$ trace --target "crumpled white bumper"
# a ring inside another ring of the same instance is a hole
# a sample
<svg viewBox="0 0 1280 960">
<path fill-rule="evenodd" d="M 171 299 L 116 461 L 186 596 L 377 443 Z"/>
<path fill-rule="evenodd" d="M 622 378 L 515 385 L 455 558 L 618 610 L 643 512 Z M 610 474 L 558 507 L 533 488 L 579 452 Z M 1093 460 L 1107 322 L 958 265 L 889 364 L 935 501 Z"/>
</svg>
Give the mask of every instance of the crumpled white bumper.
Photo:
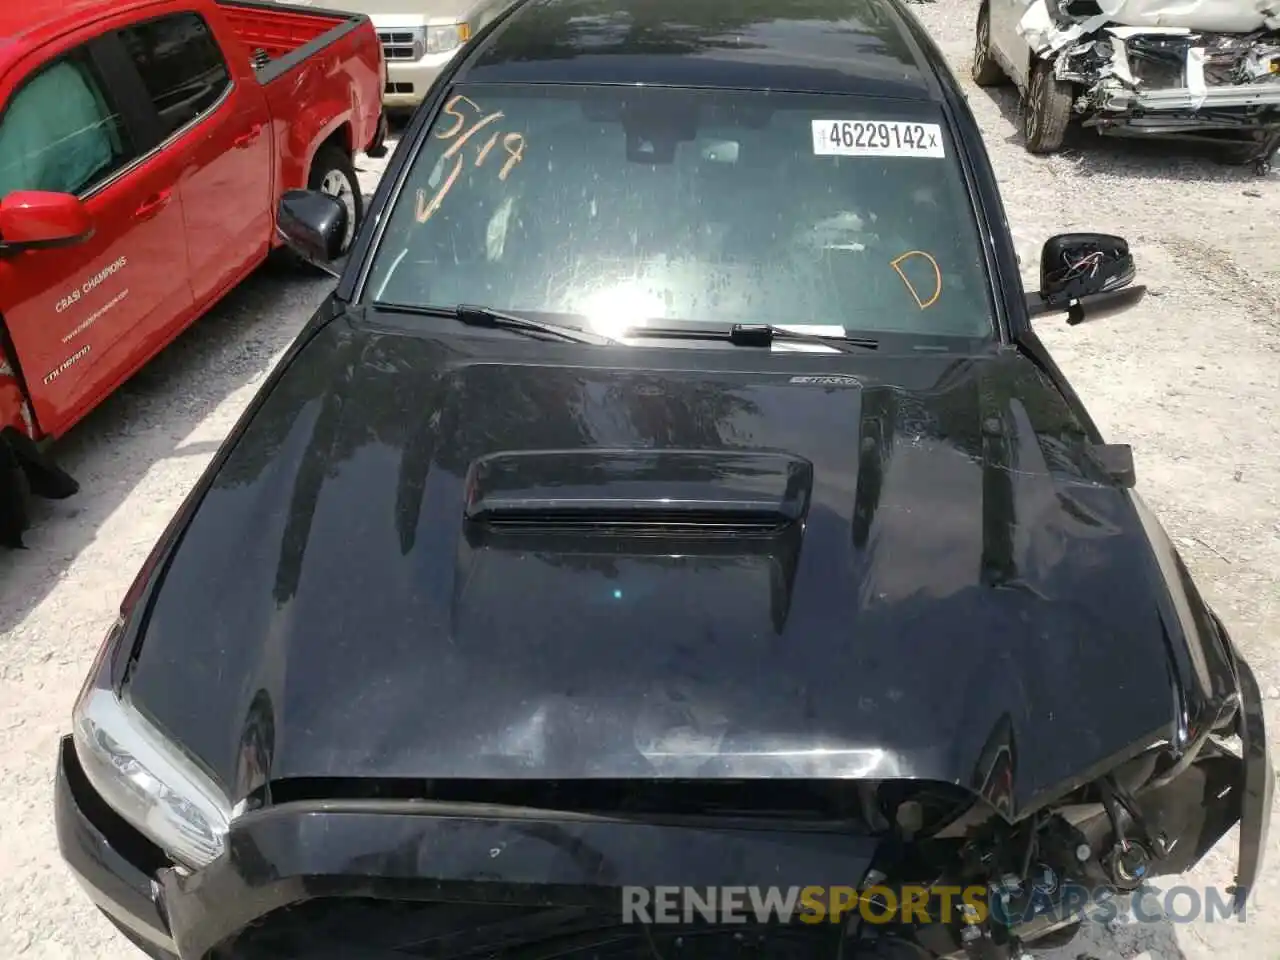
<svg viewBox="0 0 1280 960">
<path fill-rule="evenodd" d="M 1030 0 L 1018 30 L 1039 57 L 1055 60 L 1055 71 L 1059 78 L 1078 81 L 1086 90 L 1091 107 L 1105 111 L 1173 111 L 1280 106 L 1280 41 L 1258 40 L 1241 61 L 1246 82 L 1210 86 L 1205 79 L 1205 48 L 1194 44 L 1187 48 L 1183 87 L 1145 88 L 1131 69 L 1127 42 L 1135 37 L 1190 36 L 1201 33 L 1245 35 L 1271 29 L 1280 30 L 1280 0 L 1148 0 L 1098 0 L 1104 14 L 1065 26 L 1053 22 L 1044 0 Z M 1104 64 L 1085 71 L 1080 66 L 1089 52 L 1103 52 Z"/>
</svg>

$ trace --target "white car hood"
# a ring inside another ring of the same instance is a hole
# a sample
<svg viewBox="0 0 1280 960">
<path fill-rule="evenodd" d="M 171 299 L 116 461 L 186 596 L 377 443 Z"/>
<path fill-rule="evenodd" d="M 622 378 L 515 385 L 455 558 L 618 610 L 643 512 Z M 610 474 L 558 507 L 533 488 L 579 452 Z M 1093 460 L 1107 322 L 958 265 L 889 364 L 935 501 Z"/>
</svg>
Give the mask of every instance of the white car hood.
<svg viewBox="0 0 1280 960">
<path fill-rule="evenodd" d="M 1249 33 L 1266 28 L 1280 30 L 1280 0 L 1096 0 L 1105 22 L 1120 26 L 1150 28 L 1168 27 L 1220 33 Z"/>
<path fill-rule="evenodd" d="M 1125 31 L 1178 32 L 1201 31 L 1208 33 L 1248 34 L 1265 29 L 1280 29 L 1280 0 L 1095 0 L 1101 14 L 1080 18 L 1067 25 L 1051 16 L 1046 0 L 1021 0 L 1025 8 L 1016 30 L 1037 54 L 1044 55 L 1049 51 L 1058 51 L 1082 38 L 1109 27 L 1118 36 Z M 1069 0 L 1057 0 L 1062 7 L 1069 7 Z"/>
</svg>

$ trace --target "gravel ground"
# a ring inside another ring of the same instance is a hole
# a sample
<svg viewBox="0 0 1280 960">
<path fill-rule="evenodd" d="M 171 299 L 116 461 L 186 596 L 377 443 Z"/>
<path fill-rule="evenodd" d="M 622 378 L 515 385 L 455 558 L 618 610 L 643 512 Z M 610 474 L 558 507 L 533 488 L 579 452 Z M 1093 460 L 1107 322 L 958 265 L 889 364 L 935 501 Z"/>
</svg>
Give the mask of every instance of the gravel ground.
<svg viewBox="0 0 1280 960">
<path fill-rule="evenodd" d="M 1037 160 L 1024 153 L 1015 135 L 1016 101 L 969 86 L 967 72 L 975 0 L 947 0 L 914 8 L 963 78 L 992 154 L 1029 280 L 1036 276 L 1038 245 L 1051 233 L 1080 229 L 1110 230 L 1129 237 L 1153 297 L 1126 315 L 1074 328 L 1047 321 L 1043 336 L 1107 435 L 1136 447 L 1141 490 L 1184 553 L 1196 577 L 1254 665 L 1266 694 L 1273 737 L 1280 728 L 1280 582 L 1280 194 L 1280 181 L 1167 150 L 1088 143 L 1061 157 Z M 330 283 L 266 270 L 254 277 L 65 439 L 58 456 L 83 483 L 83 493 L 69 501 L 43 505 L 27 552 L 0 555 L 0 770 L 11 812 L 0 824 L 0 957 L 136 960 L 140 957 L 90 906 L 58 861 L 51 817 L 51 777 L 57 739 L 67 728 L 72 699 L 123 592 L 158 535 L 261 380 L 325 294 Z M 1121 924 L 1090 929 L 1069 948 L 1043 955 L 1058 960 L 1130 958 L 1280 958 L 1280 914 L 1267 911 L 1280 897 L 1280 829 L 1276 830 L 1260 898 L 1247 923 Z M 1234 832 L 1185 883 L 1227 885 L 1233 876 Z M 361 173 L 371 192 L 381 166 L 365 159 Z"/>
</svg>

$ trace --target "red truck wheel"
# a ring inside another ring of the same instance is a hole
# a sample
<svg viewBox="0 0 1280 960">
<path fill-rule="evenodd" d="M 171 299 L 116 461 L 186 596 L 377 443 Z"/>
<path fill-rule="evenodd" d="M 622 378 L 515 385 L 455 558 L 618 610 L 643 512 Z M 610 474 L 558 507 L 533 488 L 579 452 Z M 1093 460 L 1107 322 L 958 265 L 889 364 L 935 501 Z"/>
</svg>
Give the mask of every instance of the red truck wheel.
<svg viewBox="0 0 1280 960">
<path fill-rule="evenodd" d="M 308 184 L 309 189 L 319 191 L 334 197 L 346 207 L 348 215 L 347 233 L 343 245 L 343 253 L 347 252 L 358 231 L 363 215 L 363 199 L 359 182 L 352 160 L 341 148 L 327 144 L 319 149 L 313 161 Z"/>
</svg>

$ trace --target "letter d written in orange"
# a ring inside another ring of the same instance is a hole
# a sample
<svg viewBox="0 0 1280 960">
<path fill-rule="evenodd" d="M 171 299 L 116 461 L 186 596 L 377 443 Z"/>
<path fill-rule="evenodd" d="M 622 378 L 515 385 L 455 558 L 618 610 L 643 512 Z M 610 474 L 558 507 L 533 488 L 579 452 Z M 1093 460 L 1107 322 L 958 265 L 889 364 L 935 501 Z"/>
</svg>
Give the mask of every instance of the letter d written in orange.
<svg viewBox="0 0 1280 960">
<path fill-rule="evenodd" d="M 941 270 L 935 258 L 929 253 L 922 251 L 908 251 L 890 262 L 890 265 L 898 275 L 921 310 L 927 309 L 935 304 L 941 295 L 943 284 Z M 930 269 L 933 275 L 931 285 L 925 283 L 923 290 L 907 276 L 904 265 L 913 262 L 925 265 L 926 269 L 915 268 L 912 272 L 917 274 L 917 280 L 921 279 L 919 275 Z M 927 292 L 927 296 L 922 296 L 922 292 Z"/>
</svg>

